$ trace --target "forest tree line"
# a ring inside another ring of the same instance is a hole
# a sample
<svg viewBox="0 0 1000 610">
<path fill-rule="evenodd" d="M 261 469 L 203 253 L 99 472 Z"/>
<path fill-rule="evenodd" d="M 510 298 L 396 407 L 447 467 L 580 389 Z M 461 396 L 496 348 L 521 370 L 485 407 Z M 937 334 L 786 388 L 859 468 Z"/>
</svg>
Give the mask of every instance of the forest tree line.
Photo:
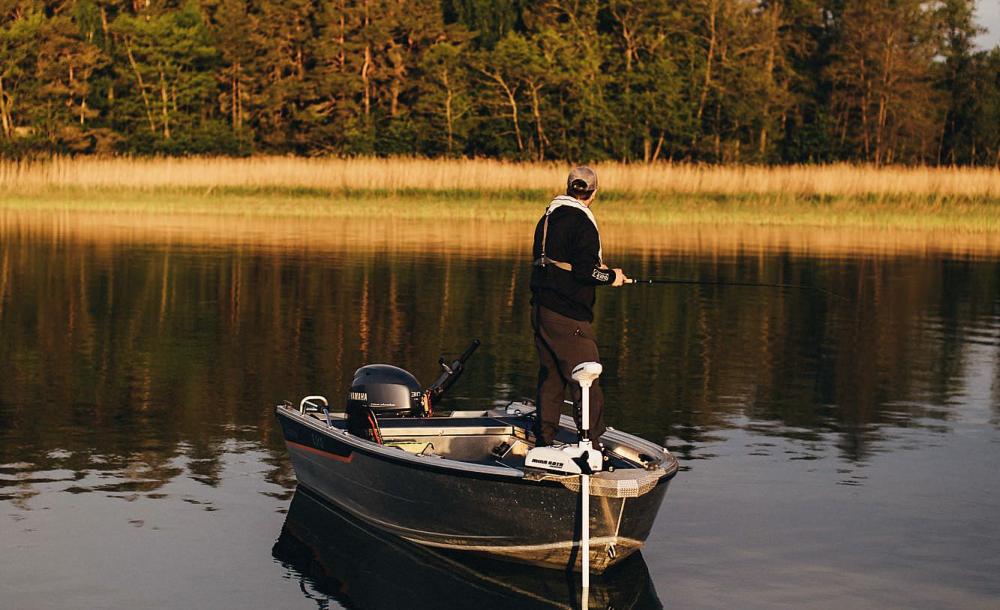
<svg viewBox="0 0 1000 610">
<path fill-rule="evenodd" d="M 0 0 L 0 156 L 15 157 L 55 154 L 246 154 L 482 156 L 523 160 L 593 160 L 767 163 L 853 162 L 1000 165 L 1000 48 L 977 50 L 973 0 L 283 0 Z"/>
</svg>

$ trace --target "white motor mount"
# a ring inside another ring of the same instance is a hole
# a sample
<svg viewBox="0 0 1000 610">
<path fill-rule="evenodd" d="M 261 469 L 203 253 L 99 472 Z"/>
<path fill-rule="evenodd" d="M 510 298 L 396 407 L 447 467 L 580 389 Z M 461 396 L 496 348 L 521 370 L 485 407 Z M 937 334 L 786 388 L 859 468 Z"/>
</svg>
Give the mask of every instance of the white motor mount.
<svg viewBox="0 0 1000 610">
<path fill-rule="evenodd" d="M 527 454 L 525 460 L 525 467 L 535 468 L 561 474 L 577 475 L 584 474 L 584 465 L 588 466 L 590 473 L 601 471 L 603 464 L 603 457 L 600 452 L 592 448 L 573 445 L 569 445 L 562 447 L 555 447 L 549 446 L 532 448 Z"/>
</svg>

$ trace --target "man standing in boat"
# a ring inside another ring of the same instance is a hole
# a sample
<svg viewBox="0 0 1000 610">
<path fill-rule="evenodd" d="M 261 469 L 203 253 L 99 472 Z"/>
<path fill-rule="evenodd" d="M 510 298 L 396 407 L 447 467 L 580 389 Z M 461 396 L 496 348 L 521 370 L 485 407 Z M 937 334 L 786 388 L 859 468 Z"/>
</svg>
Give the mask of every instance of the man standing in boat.
<svg viewBox="0 0 1000 610">
<path fill-rule="evenodd" d="M 568 174 L 566 194 L 554 198 L 535 228 L 533 251 L 533 269 L 530 285 L 532 292 L 532 325 L 540 363 L 537 397 L 538 411 L 534 431 L 539 446 L 551 444 L 559 428 L 559 419 L 567 388 L 578 408 L 581 400 L 581 388 L 570 376 L 574 367 L 585 361 L 599 362 L 598 345 L 591 325 L 596 286 L 622 286 L 628 279 L 620 268 L 610 269 L 603 263 L 600 236 L 591 208 L 597 192 L 597 175 L 590 167 L 576 167 Z M 605 429 L 603 417 L 603 394 L 596 380 L 590 391 L 591 438 L 596 444 Z"/>
</svg>

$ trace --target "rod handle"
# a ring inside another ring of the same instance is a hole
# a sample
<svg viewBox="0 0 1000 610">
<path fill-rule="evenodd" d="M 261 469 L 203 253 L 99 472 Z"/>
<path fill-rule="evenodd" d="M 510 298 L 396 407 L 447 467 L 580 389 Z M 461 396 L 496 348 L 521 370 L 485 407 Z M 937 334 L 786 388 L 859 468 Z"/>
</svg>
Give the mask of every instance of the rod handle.
<svg viewBox="0 0 1000 610">
<path fill-rule="evenodd" d="M 477 339 L 473 339 L 469 346 L 463 353 L 458 360 L 464 364 L 468 359 L 476 350 L 480 346 L 481 342 Z"/>
</svg>

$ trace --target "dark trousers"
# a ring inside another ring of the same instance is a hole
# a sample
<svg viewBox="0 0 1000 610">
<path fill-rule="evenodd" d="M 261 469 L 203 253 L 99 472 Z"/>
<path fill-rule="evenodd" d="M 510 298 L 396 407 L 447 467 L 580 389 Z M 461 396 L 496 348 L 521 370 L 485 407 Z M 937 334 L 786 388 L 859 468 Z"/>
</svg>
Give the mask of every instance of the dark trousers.
<svg viewBox="0 0 1000 610">
<path fill-rule="evenodd" d="M 573 368 L 584 361 L 600 362 L 596 339 L 590 323 L 569 318 L 539 305 L 534 305 L 532 311 L 532 323 L 540 364 L 537 392 L 537 413 L 534 430 L 538 444 L 551 444 L 559 428 L 559 419 L 568 388 L 575 407 L 574 415 L 580 428 L 581 387 L 571 376 Z M 596 443 L 605 429 L 603 418 L 603 393 L 597 380 L 590 388 L 590 437 Z"/>
</svg>

